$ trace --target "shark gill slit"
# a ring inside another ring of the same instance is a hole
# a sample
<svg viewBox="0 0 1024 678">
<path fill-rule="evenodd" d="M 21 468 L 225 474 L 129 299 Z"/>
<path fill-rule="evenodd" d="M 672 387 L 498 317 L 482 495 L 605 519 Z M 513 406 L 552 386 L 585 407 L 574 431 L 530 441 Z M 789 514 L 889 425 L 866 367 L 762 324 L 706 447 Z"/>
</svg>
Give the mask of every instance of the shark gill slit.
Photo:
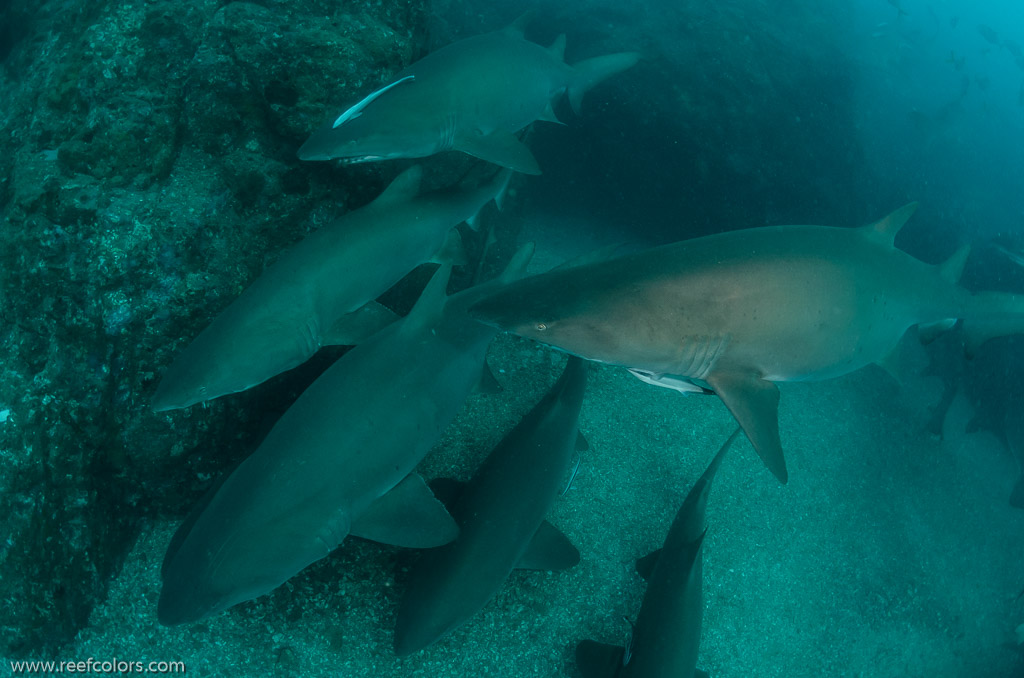
<svg viewBox="0 0 1024 678">
<path fill-rule="evenodd" d="M 705 335 L 694 337 L 685 337 L 682 342 L 682 350 L 680 359 L 678 375 L 698 379 L 703 379 L 711 372 L 728 343 L 727 338 L 722 336 Z"/>
<path fill-rule="evenodd" d="M 439 145 L 439 151 L 444 151 L 451 150 L 454 146 L 454 142 L 458 125 L 455 112 L 453 111 L 444 118 Z"/>
</svg>

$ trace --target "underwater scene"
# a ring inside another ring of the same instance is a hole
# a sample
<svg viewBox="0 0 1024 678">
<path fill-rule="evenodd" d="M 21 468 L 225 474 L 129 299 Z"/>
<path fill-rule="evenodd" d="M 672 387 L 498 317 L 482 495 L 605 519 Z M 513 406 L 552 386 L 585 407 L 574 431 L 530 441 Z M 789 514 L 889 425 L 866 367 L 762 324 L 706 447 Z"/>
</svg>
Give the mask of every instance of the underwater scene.
<svg viewBox="0 0 1024 678">
<path fill-rule="evenodd" d="M 1024 5 L 1009 0 L 697 1 L 205 0 L 8 0 L 0 5 L 0 519 L 0 652 L 4 675 L 120 675 L 571 678 L 828 677 L 1024 678 Z"/>
</svg>

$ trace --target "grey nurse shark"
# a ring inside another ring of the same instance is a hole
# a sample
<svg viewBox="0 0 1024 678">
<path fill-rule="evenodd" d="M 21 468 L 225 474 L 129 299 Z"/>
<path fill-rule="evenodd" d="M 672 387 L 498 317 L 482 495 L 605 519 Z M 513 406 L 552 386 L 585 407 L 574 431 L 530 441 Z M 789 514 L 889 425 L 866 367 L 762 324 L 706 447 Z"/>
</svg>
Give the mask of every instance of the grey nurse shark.
<svg viewBox="0 0 1024 678">
<path fill-rule="evenodd" d="M 533 154 L 514 134 L 536 120 L 557 121 L 551 103 L 565 91 L 574 110 L 579 112 L 584 92 L 605 79 L 636 64 L 637 53 L 619 53 L 587 59 L 570 66 L 563 61 L 565 38 L 561 35 L 549 49 L 525 40 L 523 31 L 530 15 L 525 15 L 506 29 L 458 41 L 430 54 L 398 73 L 391 83 L 374 92 L 322 126 L 299 148 L 298 157 L 304 160 L 329 160 L 338 158 L 350 163 L 388 159 L 424 157 L 453 149 L 523 173 L 541 174 Z"/>
<path fill-rule="evenodd" d="M 416 166 L 400 174 L 376 200 L 315 231 L 284 253 L 180 353 L 166 371 L 152 401 L 154 411 L 182 408 L 252 387 L 305 361 L 324 344 L 355 344 L 395 319 L 394 314 L 373 301 L 418 265 L 430 261 L 459 261 L 461 246 L 454 226 L 473 217 L 491 198 L 500 201 L 511 173 L 505 170 L 480 186 L 452 188 L 420 195 L 421 169 Z"/>
<path fill-rule="evenodd" d="M 470 619 L 494 596 L 514 568 L 560 570 L 577 564 L 580 554 L 564 535 L 543 519 L 565 481 L 578 435 L 577 421 L 584 394 L 587 366 L 580 358 L 570 357 L 562 376 L 536 406 L 506 435 L 467 484 L 449 480 L 439 487 L 432 483 L 460 526 L 459 538 L 447 545 L 424 552 L 414 567 L 398 611 L 395 634 L 395 652 L 401 656 L 420 650 Z"/>
<path fill-rule="evenodd" d="M 908 328 L 917 325 L 927 332 L 941 331 L 961 319 L 972 344 L 993 336 L 1024 331 L 1024 296 L 990 292 L 972 294 L 956 283 L 969 250 L 963 248 L 943 265 L 930 266 L 895 248 L 893 237 L 917 208 L 912 203 L 874 224 L 858 228 L 814 226 L 776 226 L 734 231 L 667 245 L 617 259 L 553 271 L 521 280 L 473 306 L 470 312 L 483 321 L 589 359 L 634 368 L 657 384 L 657 375 L 671 375 L 664 383 L 694 382 L 694 391 L 706 386 L 718 395 L 734 416 L 767 466 L 784 483 L 788 477 L 779 435 L 778 416 L 779 392 L 775 382 L 831 379 L 872 363 L 884 364 Z"/>
<path fill-rule="evenodd" d="M 171 540 L 162 569 L 163 585 L 158 605 L 158 619 L 167 626 L 195 621 L 269 592 L 312 563 L 328 555 L 349 534 L 412 548 L 434 546 L 453 540 L 459 529 L 413 469 L 439 438 L 480 377 L 487 348 L 497 331 L 469 319 L 465 308 L 488 286 L 499 285 L 522 273 L 533 249 L 525 246 L 513 260 L 501 279 L 445 298 L 450 267 L 444 266 L 433 278 L 411 313 L 345 354 L 327 370 L 286 411 L 256 451 L 207 494 Z"/>
<path fill-rule="evenodd" d="M 672 524 L 663 546 L 637 562 L 637 570 L 649 584 L 627 646 L 616 646 L 585 640 L 576 647 L 577 663 L 584 678 L 630 678 L 707 677 L 706 673 L 696 668 L 703 616 L 703 542 L 706 531 L 706 508 L 712 482 L 726 452 L 739 432 L 738 428 L 725 442 L 685 499 Z"/>
</svg>

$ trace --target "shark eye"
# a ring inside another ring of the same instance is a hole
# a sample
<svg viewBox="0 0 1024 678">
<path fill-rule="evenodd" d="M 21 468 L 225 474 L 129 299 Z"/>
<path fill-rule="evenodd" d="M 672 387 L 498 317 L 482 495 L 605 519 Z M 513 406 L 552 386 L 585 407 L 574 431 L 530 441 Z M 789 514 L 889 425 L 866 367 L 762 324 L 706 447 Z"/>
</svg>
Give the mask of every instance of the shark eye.
<svg viewBox="0 0 1024 678">
<path fill-rule="evenodd" d="M 543 331 L 547 329 L 547 325 L 545 323 L 541 322 L 536 324 L 536 329 L 540 331 Z"/>
</svg>

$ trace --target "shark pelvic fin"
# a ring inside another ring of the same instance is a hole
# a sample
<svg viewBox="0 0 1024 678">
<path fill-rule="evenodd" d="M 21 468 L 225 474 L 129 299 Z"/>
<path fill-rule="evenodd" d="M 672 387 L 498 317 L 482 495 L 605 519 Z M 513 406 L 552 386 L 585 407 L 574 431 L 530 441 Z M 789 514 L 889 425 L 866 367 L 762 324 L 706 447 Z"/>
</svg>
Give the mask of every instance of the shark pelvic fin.
<svg viewBox="0 0 1024 678">
<path fill-rule="evenodd" d="M 454 142 L 452 148 L 478 158 L 524 174 L 541 175 L 541 170 L 530 149 L 512 134 L 499 131 L 486 135 L 477 135 L 457 137 Z"/>
<path fill-rule="evenodd" d="M 410 82 L 416 78 L 413 74 L 400 79 L 381 88 L 370 94 L 353 106 L 341 114 L 332 125 L 332 129 L 336 129 L 343 124 L 361 115 L 363 110 L 371 103 L 385 93 L 398 85 L 406 82 Z"/>
<path fill-rule="evenodd" d="M 788 476 L 779 433 L 778 416 L 779 391 L 775 384 L 754 375 L 728 372 L 708 375 L 707 382 L 732 413 L 765 464 L 781 483 L 786 484 Z"/>
<path fill-rule="evenodd" d="M 564 534 L 547 521 L 543 521 L 529 543 L 526 549 L 516 564 L 516 568 L 530 570 L 559 571 L 568 569 L 579 563 L 580 553 Z"/>
<path fill-rule="evenodd" d="M 876 233 L 883 237 L 886 242 L 893 244 L 896 236 L 905 224 L 913 215 L 916 211 L 918 207 L 918 202 L 912 202 L 896 210 L 885 217 L 874 223 L 864 227 L 869 232 Z"/>
<path fill-rule="evenodd" d="M 458 526 L 441 503 L 435 497 L 419 475 L 410 474 L 397 485 L 372 503 L 352 524 L 349 534 L 383 543 L 412 548 L 428 548 L 449 543 L 458 536 Z"/>
</svg>

